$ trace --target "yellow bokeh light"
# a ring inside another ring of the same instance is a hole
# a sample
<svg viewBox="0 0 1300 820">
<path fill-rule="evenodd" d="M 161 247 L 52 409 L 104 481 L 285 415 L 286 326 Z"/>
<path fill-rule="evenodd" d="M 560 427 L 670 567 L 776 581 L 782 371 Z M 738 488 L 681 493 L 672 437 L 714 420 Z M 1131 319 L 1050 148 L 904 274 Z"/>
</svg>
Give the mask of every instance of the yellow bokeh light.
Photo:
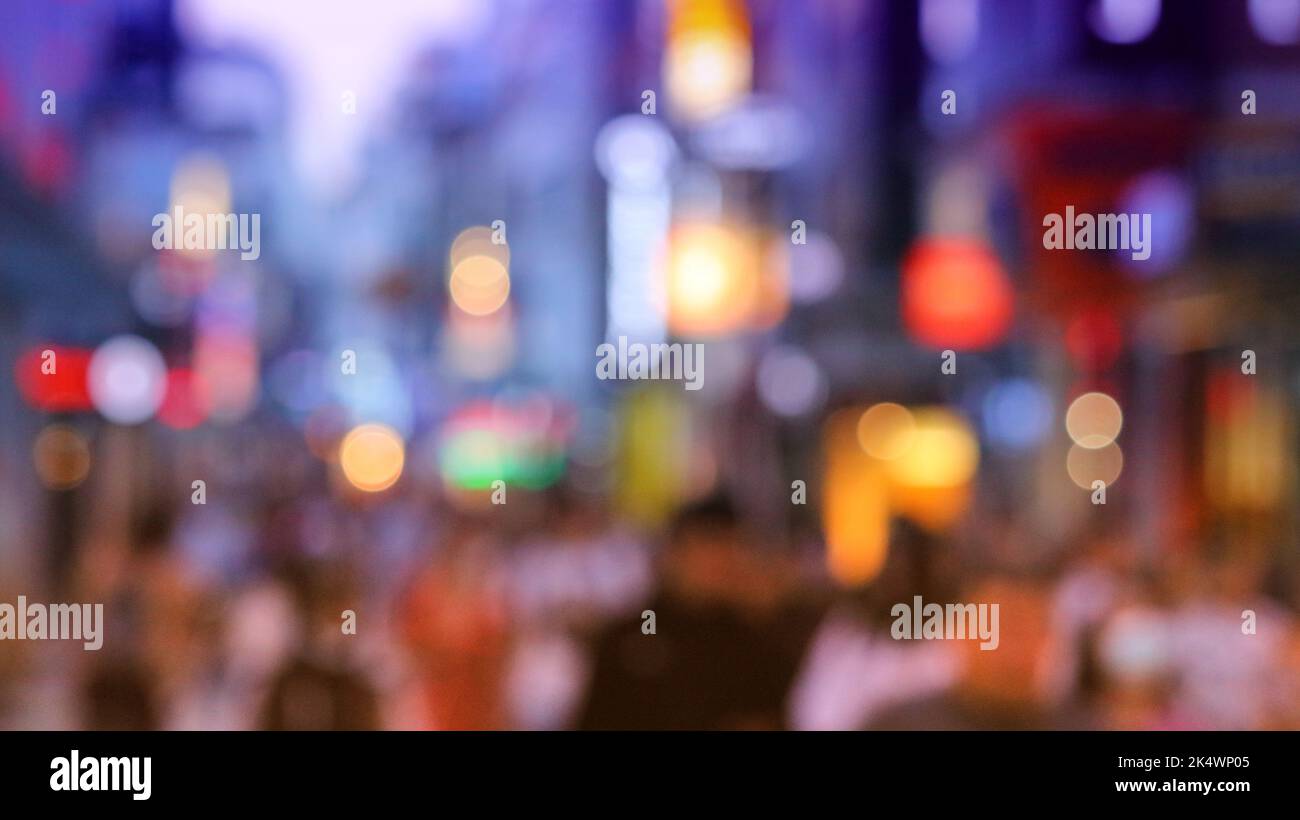
<svg viewBox="0 0 1300 820">
<path fill-rule="evenodd" d="M 826 538 L 828 571 L 837 582 L 847 587 L 868 583 L 879 574 L 887 558 L 890 512 L 887 480 L 879 465 L 864 453 L 857 440 L 857 426 L 861 414 L 851 409 L 837 412 L 826 422 L 823 435 L 823 481 L 822 522 Z"/>
<path fill-rule="evenodd" d="M 825 424 L 823 440 L 823 522 L 827 543 L 827 566 L 832 576 L 843 585 L 857 585 L 871 581 L 883 568 L 889 550 L 889 523 L 893 515 L 903 516 L 931 531 L 940 532 L 958 522 L 970 505 L 973 478 L 979 462 L 979 444 L 969 424 L 960 414 L 943 407 L 906 408 L 892 403 L 880 403 L 864 411 L 853 407 L 836 412 Z"/>
<path fill-rule="evenodd" d="M 1067 411 L 1065 420 L 1067 432 L 1072 440 L 1081 447 L 1089 449 L 1103 448 L 1114 441 L 1122 428 L 1123 414 L 1117 402 L 1107 394 L 1098 392 L 1090 392 L 1081 395 L 1073 401 Z"/>
<path fill-rule="evenodd" d="M 896 433 L 885 445 L 898 456 L 881 462 L 890 482 L 890 505 L 894 512 L 931 531 L 940 532 L 956 523 L 970 506 L 971 482 L 979 463 L 978 442 L 968 423 L 961 415 L 942 407 L 922 407 L 910 412 L 911 426 L 896 423 Z M 895 410 L 890 413 L 900 419 Z"/>
<path fill-rule="evenodd" d="M 463 259 L 453 268 L 448 285 L 451 298 L 456 307 L 472 316 L 486 316 L 499 310 L 508 300 L 510 289 L 510 279 L 506 267 L 497 259 L 482 255 L 473 255 Z"/>
<path fill-rule="evenodd" d="M 654 385 L 634 390 L 619 410 L 614 449 L 614 498 L 617 510 L 640 525 L 661 525 L 686 496 L 692 436 L 690 415 L 680 390 L 664 389 L 664 383 L 646 383 Z"/>
<path fill-rule="evenodd" d="M 733 36 L 726 32 L 710 33 L 694 36 L 687 36 L 670 44 L 664 58 L 666 84 L 676 111 L 688 119 L 700 119 L 724 110 L 744 95 L 749 89 L 752 70 L 752 59 L 749 44 L 745 39 Z"/>
<path fill-rule="evenodd" d="M 702 222 L 690 222 L 675 226 L 669 237 L 663 262 L 669 327 L 677 334 L 711 336 L 769 327 L 780 321 L 788 310 L 788 279 L 783 258 L 770 252 L 771 243 L 755 231 L 735 226 Z"/>
<path fill-rule="evenodd" d="M 869 582 L 879 574 L 887 558 L 890 514 L 885 483 L 881 476 L 869 469 L 853 471 L 829 470 L 825 477 L 827 489 L 823 517 L 827 541 L 827 567 L 833 578 L 842 585 L 855 586 Z"/>
<path fill-rule="evenodd" d="M 709 334 L 730 332 L 743 327 L 755 298 L 752 282 L 752 268 L 746 271 L 747 250 L 734 232 L 720 226 L 703 224 L 688 224 L 675 229 L 670 241 L 667 275 L 667 288 L 670 325 L 679 332 Z"/>
<path fill-rule="evenodd" d="M 341 443 L 339 451 L 339 463 L 345 477 L 357 489 L 367 492 L 379 492 L 392 486 L 401 477 L 405 457 L 403 440 L 392 428 L 379 424 L 363 424 L 350 431 Z"/>
<path fill-rule="evenodd" d="M 979 447 L 975 436 L 966 420 L 952 411 L 938 407 L 917 408 L 913 415 L 915 427 L 907 436 L 908 444 L 897 457 L 887 463 L 892 482 L 901 487 L 922 489 L 959 487 L 970 481 L 976 471 L 979 460 Z"/>
<path fill-rule="evenodd" d="M 33 448 L 33 460 L 36 472 L 43 485 L 50 489 L 65 490 L 73 488 L 83 482 L 90 470 L 91 456 L 88 444 L 83 436 L 68 425 L 54 424 L 43 429 L 36 438 Z"/>
<path fill-rule="evenodd" d="M 1081 488 L 1091 490 L 1095 481 L 1101 480 L 1107 487 L 1120 477 L 1123 466 L 1123 455 L 1120 447 L 1112 441 L 1100 447 L 1088 447 L 1077 443 L 1072 445 L 1067 456 L 1067 472 L 1072 481 Z"/>
<path fill-rule="evenodd" d="M 857 425 L 857 438 L 860 445 L 867 454 L 880 460 L 892 460 L 900 457 L 912 446 L 915 429 L 915 421 L 911 412 L 901 405 L 887 402 L 874 405 L 861 415 Z"/>
<path fill-rule="evenodd" d="M 672 5 L 668 39 L 663 58 L 664 81 L 675 113 L 688 120 L 700 119 L 722 112 L 743 98 L 751 89 L 753 68 L 751 33 L 743 4 L 735 0 L 677 0 Z"/>
<path fill-rule="evenodd" d="M 674 293 L 678 298 L 691 304 L 716 304 L 727 295 L 728 283 L 728 273 L 725 261 L 715 247 L 689 247 L 678 257 L 676 270 L 677 278 L 674 284 Z"/>
</svg>

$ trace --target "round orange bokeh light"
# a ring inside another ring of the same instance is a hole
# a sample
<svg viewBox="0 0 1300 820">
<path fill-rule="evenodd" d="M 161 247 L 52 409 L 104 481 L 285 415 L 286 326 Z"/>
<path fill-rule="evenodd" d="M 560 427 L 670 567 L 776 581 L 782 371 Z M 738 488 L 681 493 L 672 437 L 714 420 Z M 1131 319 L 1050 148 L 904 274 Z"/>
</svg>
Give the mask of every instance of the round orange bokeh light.
<svg viewBox="0 0 1300 820">
<path fill-rule="evenodd" d="M 773 242 L 758 231 L 734 225 L 687 221 L 674 227 L 669 237 L 661 263 L 664 269 L 668 326 L 677 335 L 715 337 L 746 331 L 766 329 L 780 322 L 788 309 L 788 256 Z"/>
<path fill-rule="evenodd" d="M 394 485 L 402 474 L 405 458 L 405 449 L 401 437 L 391 428 L 381 424 L 361 424 L 349 432 L 343 440 L 339 449 L 339 464 L 347 481 L 356 488 L 365 492 L 379 492 Z"/>
</svg>

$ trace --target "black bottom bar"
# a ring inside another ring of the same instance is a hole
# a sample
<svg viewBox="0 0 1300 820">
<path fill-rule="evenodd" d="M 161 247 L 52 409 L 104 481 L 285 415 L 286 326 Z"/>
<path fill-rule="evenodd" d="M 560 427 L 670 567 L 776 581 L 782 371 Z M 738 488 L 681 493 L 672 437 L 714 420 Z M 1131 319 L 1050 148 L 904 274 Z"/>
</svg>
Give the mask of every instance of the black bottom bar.
<svg viewBox="0 0 1300 820">
<path fill-rule="evenodd" d="M 1294 733 L 953 732 L 791 733 L 64 733 L 9 733 L 0 755 L 1 782 L 8 798 L 34 799 L 44 806 L 211 808 L 378 806 L 408 800 L 438 813 L 468 800 L 481 809 L 511 804 L 561 808 L 589 804 L 617 810 L 661 802 L 679 807 L 690 803 L 761 804 L 778 795 L 811 806 L 845 800 L 867 809 L 905 798 L 914 809 L 989 801 L 999 807 L 1051 808 L 1103 801 L 1117 805 L 1185 805 L 1192 800 L 1222 810 L 1262 798 L 1277 801 L 1293 791 Z M 74 764 L 79 775 L 76 791 L 69 787 Z M 606 796 L 611 789 L 622 796 L 615 805 Z"/>
</svg>

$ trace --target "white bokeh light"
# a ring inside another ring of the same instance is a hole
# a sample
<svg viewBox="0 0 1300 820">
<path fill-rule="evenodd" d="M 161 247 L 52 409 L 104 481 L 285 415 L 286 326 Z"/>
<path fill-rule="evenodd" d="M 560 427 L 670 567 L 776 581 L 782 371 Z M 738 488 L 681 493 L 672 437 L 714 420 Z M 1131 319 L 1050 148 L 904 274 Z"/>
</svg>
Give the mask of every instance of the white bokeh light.
<svg viewBox="0 0 1300 820">
<path fill-rule="evenodd" d="M 1089 11 L 1089 21 L 1095 33 L 1104 40 L 1118 44 L 1131 44 L 1139 42 L 1152 33 L 1159 22 L 1161 11 L 1161 0 L 1095 0 Z"/>
<path fill-rule="evenodd" d="M 757 389 L 762 402 L 776 414 L 787 417 L 802 416 L 818 410 L 826 399 L 827 389 L 826 379 L 816 362 L 804 352 L 791 346 L 779 346 L 768 351 L 760 362 L 757 375 Z"/>
<path fill-rule="evenodd" d="M 931 59 L 940 63 L 949 64 L 957 62 L 969 55 L 977 40 L 979 29 L 979 0 L 922 0 L 919 16 L 919 26 L 922 43 Z"/>
<path fill-rule="evenodd" d="M 116 423 L 127 425 L 143 422 L 154 415 L 163 401 L 166 388 L 166 368 L 163 358 L 156 348 L 146 340 L 136 336 L 124 335 L 111 338 L 99 347 L 90 360 L 87 377 L 90 397 L 95 408 L 106 418 Z"/>
<path fill-rule="evenodd" d="M 1248 12 L 1251 25 L 1256 35 L 1265 42 L 1275 45 L 1290 45 L 1296 43 L 1300 36 L 1300 0 L 1248 0 Z"/>
</svg>

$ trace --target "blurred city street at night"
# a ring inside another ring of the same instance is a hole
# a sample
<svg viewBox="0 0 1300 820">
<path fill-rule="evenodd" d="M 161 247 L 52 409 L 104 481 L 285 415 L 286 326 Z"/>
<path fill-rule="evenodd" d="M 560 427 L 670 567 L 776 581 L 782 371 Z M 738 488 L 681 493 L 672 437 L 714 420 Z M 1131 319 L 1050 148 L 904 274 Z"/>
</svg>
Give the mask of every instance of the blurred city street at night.
<svg viewBox="0 0 1300 820">
<path fill-rule="evenodd" d="M 1300 729 L 1300 0 L 378 0 L 11 0 L 0 8 L 0 604 L 0 729 Z"/>
</svg>

